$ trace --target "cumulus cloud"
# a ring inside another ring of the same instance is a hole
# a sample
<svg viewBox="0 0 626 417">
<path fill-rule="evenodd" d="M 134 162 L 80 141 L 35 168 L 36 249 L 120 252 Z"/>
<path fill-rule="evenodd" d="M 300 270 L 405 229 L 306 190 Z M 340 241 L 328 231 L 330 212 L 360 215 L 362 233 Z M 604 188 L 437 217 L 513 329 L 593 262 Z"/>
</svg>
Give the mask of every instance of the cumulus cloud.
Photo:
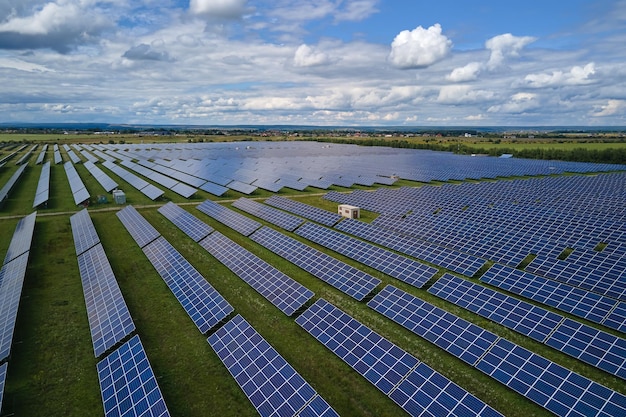
<svg viewBox="0 0 626 417">
<path fill-rule="evenodd" d="M 300 67 L 309 67 L 323 65 L 329 63 L 329 56 L 325 53 L 314 50 L 313 48 L 305 44 L 299 46 L 295 52 L 293 61 L 295 66 Z"/>
<path fill-rule="evenodd" d="M 144 44 L 140 44 L 134 47 L 133 47 L 128 50 L 123 54 L 123 58 L 131 60 L 139 61 L 143 60 L 158 61 L 169 61 L 171 60 L 167 52 L 160 52 L 153 49 L 150 45 Z"/>
<path fill-rule="evenodd" d="M 525 82 L 531 87 L 538 88 L 571 85 L 585 85 L 593 82 L 591 76 L 595 74 L 595 65 L 592 61 L 583 67 L 577 66 L 572 67 L 569 72 L 558 71 L 554 71 L 550 74 L 543 73 L 541 74 L 530 74 L 525 77 Z"/>
<path fill-rule="evenodd" d="M 496 68 L 503 64 L 503 63 L 507 57 L 513 57 L 518 56 L 520 51 L 526 46 L 536 40 L 536 38 L 528 36 L 519 37 L 508 33 L 496 36 L 486 41 L 485 47 L 491 51 L 491 54 L 487 66 L 491 69 Z"/>
<path fill-rule="evenodd" d="M 438 102 L 448 104 L 456 104 L 473 103 L 492 99 L 494 95 L 492 92 L 481 90 L 476 90 L 467 85 L 451 85 L 447 86 L 443 86 L 440 90 L 437 100 Z"/>
<path fill-rule="evenodd" d="M 19 70 L 27 72 L 52 72 L 54 71 L 42 65 L 37 64 L 24 61 L 19 59 L 9 58 L 0 58 L 0 68 L 7 68 Z"/>
<path fill-rule="evenodd" d="M 456 68 L 446 77 L 449 81 L 456 82 L 464 82 L 476 80 L 483 66 L 480 62 L 472 62 L 462 67 Z"/>
<path fill-rule="evenodd" d="M 518 114 L 537 109 L 539 105 L 538 95 L 531 93 L 519 92 L 511 96 L 508 102 L 500 105 L 491 106 L 488 110 L 488 112 L 497 113 L 507 113 Z"/>
<path fill-rule="evenodd" d="M 246 11 L 247 0 L 190 0 L 190 10 L 193 14 L 218 19 L 236 19 L 241 17 Z"/>
<path fill-rule="evenodd" d="M 411 31 L 405 30 L 401 32 L 396 36 L 391 45 L 391 51 L 388 58 L 393 66 L 404 69 L 427 67 L 443 59 L 450 51 L 453 43 L 443 34 L 440 24 L 436 24 L 426 29 L 420 26 Z"/>
<path fill-rule="evenodd" d="M 599 106 L 599 110 L 591 114 L 594 117 L 603 117 L 612 116 L 617 114 L 626 110 L 626 101 L 622 100 L 610 99 L 606 105 Z"/>
</svg>

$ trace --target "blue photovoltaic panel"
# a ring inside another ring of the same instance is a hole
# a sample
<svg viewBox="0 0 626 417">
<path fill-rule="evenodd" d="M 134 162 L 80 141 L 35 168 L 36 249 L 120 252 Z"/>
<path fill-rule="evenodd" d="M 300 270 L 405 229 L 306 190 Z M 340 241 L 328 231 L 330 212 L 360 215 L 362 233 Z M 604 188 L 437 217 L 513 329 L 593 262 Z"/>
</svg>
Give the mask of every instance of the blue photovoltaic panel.
<svg viewBox="0 0 626 417">
<path fill-rule="evenodd" d="M 438 272 L 436 268 L 429 266 L 387 250 L 336 231 L 313 223 L 307 222 L 298 228 L 295 233 L 312 241 L 371 267 L 418 288 L 423 287 Z"/>
<path fill-rule="evenodd" d="M 97 245 L 78 256 L 78 263 L 90 327 L 95 356 L 99 357 L 109 349 L 121 341 L 135 330 L 135 326 L 102 246 L 99 242 Z"/>
<path fill-rule="evenodd" d="M 160 236 L 160 233 L 146 220 L 141 216 L 133 206 L 127 206 L 116 213 L 117 216 L 139 246 L 141 248 L 142 248 Z"/>
<path fill-rule="evenodd" d="M 50 178 L 50 163 L 49 161 L 43 164 L 38 183 L 33 204 L 33 209 L 45 203 L 49 200 Z"/>
<path fill-rule="evenodd" d="M 83 209 L 70 217 L 70 222 L 75 245 L 76 254 L 79 255 L 98 244 L 100 240 L 87 209 Z"/>
<path fill-rule="evenodd" d="M 502 265 L 495 264 L 479 279 L 483 282 L 553 307 L 600 324 L 618 302 L 614 299 L 587 291 L 570 285 L 543 278 L 533 274 Z"/>
<path fill-rule="evenodd" d="M 90 173 L 100 184 L 106 192 L 110 192 L 114 189 L 118 187 L 118 184 L 105 173 L 91 161 L 87 160 L 84 165 Z"/>
<path fill-rule="evenodd" d="M 0 362 L 9 357 L 18 309 L 20 299 L 27 266 L 29 253 L 27 252 L 7 263 L 0 269 Z"/>
<path fill-rule="evenodd" d="M 263 227 L 250 236 L 250 238 L 278 255 L 300 267 L 311 274 L 341 291 L 360 301 L 373 291 L 382 281 L 364 272 L 313 248 L 295 239 L 285 235 L 268 227 Z"/>
<path fill-rule="evenodd" d="M 201 333 L 206 333 L 229 315 L 234 309 L 182 255 L 163 237 L 159 237 L 142 249 L 157 271 L 181 304 Z"/>
<path fill-rule="evenodd" d="M 171 202 L 159 208 L 158 211 L 173 223 L 186 234 L 196 242 L 198 242 L 214 231 L 212 227 L 203 222 L 182 208 Z"/>
<path fill-rule="evenodd" d="M 212 182 L 207 182 L 205 183 L 199 187 L 200 189 L 216 196 L 221 196 L 228 191 L 228 188 L 218 184 L 216 184 Z"/>
<path fill-rule="evenodd" d="M 485 373 L 555 414 L 559 416 L 568 416 L 584 417 L 588 416 L 611 417 L 626 415 L 626 396 L 616 392 L 569 370 L 505 339 L 500 338 L 490 351 L 477 363 L 476 367 Z"/>
<path fill-rule="evenodd" d="M 626 379 L 626 340 L 598 330 L 594 328 L 567 318 L 547 340 L 546 344 L 577 358 L 616 376 Z"/>
<path fill-rule="evenodd" d="M 307 301 L 313 297 L 314 293 L 299 283 L 256 256 L 217 231 L 203 239 L 200 243 L 207 251 L 268 300 L 287 315 L 290 316 L 302 307 Z"/>
<path fill-rule="evenodd" d="M 444 274 L 428 291 L 437 296 L 532 338 L 542 342 L 556 329 L 563 320 L 563 316 L 485 287 L 454 276 L 450 274 Z"/>
<path fill-rule="evenodd" d="M 257 188 L 258 187 L 239 181 L 231 181 L 233 182 L 229 182 L 226 186 L 231 189 L 242 193 L 248 195 L 254 192 Z"/>
<path fill-rule="evenodd" d="M 316 392 L 272 346 L 241 316 L 237 315 L 208 338 L 208 342 L 261 416 L 266 417 L 294 416 L 313 401 L 317 400 L 314 407 L 306 408 L 307 415 L 326 416 L 339 416 L 328 404 L 323 405 L 320 400 L 326 403 Z"/>
<path fill-rule="evenodd" d="M 7 264 L 14 259 L 29 251 L 31 247 L 37 212 L 34 212 L 29 215 L 22 218 L 18 223 L 14 232 L 4 260 L 3 264 Z"/>
<path fill-rule="evenodd" d="M 248 213 L 256 216 L 288 231 L 292 231 L 302 224 L 304 220 L 298 217 L 266 205 L 257 202 L 253 200 L 244 198 L 242 197 L 233 203 L 233 206 Z"/>
<path fill-rule="evenodd" d="M 296 414 L 297 417 L 329 417 L 338 416 L 337 412 L 319 395 L 318 395 Z"/>
<path fill-rule="evenodd" d="M 498 338 L 498 336 L 439 308 L 390 285 L 388 285 L 368 303 L 369 307 L 380 313 L 438 346 L 471 365 L 475 364 L 488 350 Z"/>
<path fill-rule="evenodd" d="M 7 374 L 8 362 L 5 362 L 4 364 L 0 366 L 0 410 L 2 407 L 2 405 L 4 394 L 5 383 Z"/>
<path fill-rule="evenodd" d="M 257 229 L 261 227 L 260 223 L 210 200 L 205 200 L 204 202 L 197 206 L 197 209 L 212 218 L 246 236 L 250 235 L 252 233 Z"/>
<path fill-rule="evenodd" d="M 176 193 L 186 198 L 188 198 L 192 196 L 192 195 L 196 193 L 197 189 L 183 183 L 179 182 L 172 187 L 170 189 Z"/>
<path fill-rule="evenodd" d="M 606 326 L 620 331 L 626 334 L 626 302 L 619 302 L 615 308 L 601 323 Z"/>
<path fill-rule="evenodd" d="M 67 161 L 64 165 L 65 170 L 73 196 L 76 205 L 78 205 L 89 199 L 90 195 L 85 186 L 83 182 L 71 161 Z"/>
<path fill-rule="evenodd" d="M 323 299 L 320 299 L 295 320 L 298 324 L 330 350 L 403 408 L 406 412 L 414 416 L 428 415 L 437 416 L 497 416 L 501 415 L 486 404 L 403 350 Z"/>
<path fill-rule="evenodd" d="M 25 170 L 28 164 L 22 164 L 17 170 L 5 184 L 0 190 L 0 203 L 5 200 L 8 196 L 10 192 L 21 176 Z"/>
<path fill-rule="evenodd" d="M 264 202 L 271 206 L 287 211 L 305 218 L 327 226 L 331 226 L 341 220 L 342 216 L 337 213 L 330 212 L 325 210 L 296 201 L 278 196 L 273 196 Z"/>
<path fill-rule="evenodd" d="M 97 364 L 97 369 L 105 415 L 105 417 L 131 416 L 152 417 L 165 417 L 170 415 L 160 390 L 155 376 L 139 337 L 136 335 Z"/>
</svg>

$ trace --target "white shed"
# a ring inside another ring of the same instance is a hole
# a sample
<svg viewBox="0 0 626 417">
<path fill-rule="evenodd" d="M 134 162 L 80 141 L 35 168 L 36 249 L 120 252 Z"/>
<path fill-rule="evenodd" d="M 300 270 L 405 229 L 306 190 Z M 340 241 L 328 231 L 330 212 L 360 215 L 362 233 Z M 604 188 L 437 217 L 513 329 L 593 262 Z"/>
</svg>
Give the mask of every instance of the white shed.
<svg viewBox="0 0 626 417">
<path fill-rule="evenodd" d="M 344 217 L 349 218 L 355 219 L 360 218 L 360 208 L 355 206 L 344 204 L 342 204 L 338 206 L 338 214 L 339 214 Z"/>
</svg>

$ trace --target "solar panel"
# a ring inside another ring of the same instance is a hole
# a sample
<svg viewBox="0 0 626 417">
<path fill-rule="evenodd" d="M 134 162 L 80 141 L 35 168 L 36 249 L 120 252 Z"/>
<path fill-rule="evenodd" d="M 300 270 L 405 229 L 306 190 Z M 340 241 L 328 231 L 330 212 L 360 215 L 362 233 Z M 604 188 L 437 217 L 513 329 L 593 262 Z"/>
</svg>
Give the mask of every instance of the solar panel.
<svg viewBox="0 0 626 417">
<path fill-rule="evenodd" d="M 212 227 L 203 222 L 182 208 L 171 202 L 169 202 L 157 210 L 197 243 L 215 230 Z"/>
<path fill-rule="evenodd" d="M 546 344 L 612 374 L 620 377 L 626 380 L 626 340 L 620 338 L 567 318 L 546 341 Z"/>
<path fill-rule="evenodd" d="M 63 162 L 63 160 L 60 151 L 57 149 L 55 149 L 53 153 L 54 157 L 54 162 L 55 164 L 59 164 Z"/>
<path fill-rule="evenodd" d="M 106 192 L 110 192 L 119 186 L 111 177 L 110 177 L 98 167 L 93 162 L 88 160 L 84 164 L 84 165 L 90 173 L 100 184 Z"/>
<path fill-rule="evenodd" d="M 36 160 L 36 165 L 42 164 L 46 155 L 47 145 L 44 145 L 43 149 L 41 151 L 38 156 Z"/>
<path fill-rule="evenodd" d="M 185 184 L 178 182 L 177 184 L 172 187 L 171 186 L 171 190 L 180 195 L 186 198 L 190 198 L 191 196 L 197 192 L 197 189 Z"/>
<path fill-rule="evenodd" d="M 199 187 L 200 189 L 216 196 L 221 196 L 228 191 L 228 188 L 221 185 L 216 184 L 208 181 Z"/>
<path fill-rule="evenodd" d="M 142 217 L 134 207 L 129 205 L 116 213 L 117 216 L 139 246 L 141 248 L 142 248 L 160 236 L 160 233 L 146 220 Z"/>
<path fill-rule="evenodd" d="M 207 251 L 268 300 L 287 315 L 291 316 L 313 297 L 314 293 L 291 278 L 220 233 L 216 231 L 199 242 Z"/>
<path fill-rule="evenodd" d="M 250 236 L 252 240 L 291 262 L 325 282 L 343 292 L 360 301 L 373 291 L 381 281 L 362 271 L 336 259 L 305 244 L 268 227 L 263 227 Z"/>
<path fill-rule="evenodd" d="M 231 189 L 248 195 L 253 193 L 257 188 L 258 187 L 239 181 L 234 180 L 228 183 L 226 186 Z"/>
<path fill-rule="evenodd" d="M 588 416 L 611 417 L 619 415 L 626 415 L 626 397 L 567 369 L 505 339 L 500 338 L 490 351 L 477 363 L 476 367 L 485 373 L 555 414 L 561 416 Z"/>
<path fill-rule="evenodd" d="M 556 329 L 563 320 L 563 316 L 485 287 L 445 273 L 428 291 L 436 296 L 446 300 L 496 322 L 541 342 L 545 341 L 548 336 Z"/>
<path fill-rule="evenodd" d="M 261 416 L 294 416 L 301 412 L 307 412 L 303 415 L 330 416 L 339 416 L 272 346 L 241 316 L 237 315 L 208 338 L 208 342 Z M 311 405 L 315 400 L 315 408 Z"/>
<path fill-rule="evenodd" d="M 335 251 L 418 288 L 423 287 L 438 271 L 437 269 L 379 247 L 316 224 L 308 222 L 298 228 L 295 233 L 327 248 Z"/>
<path fill-rule="evenodd" d="M 24 164 L 25 165 L 21 165 L 0 190 L 0 203 L 6 199 L 14 186 L 17 182 L 25 170 L 28 165 Z"/>
<path fill-rule="evenodd" d="M 620 301 L 617 305 L 602 322 L 602 324 L 608 327 L 619 330 L 623 333 L 626 333 L 626 303 Z"/>
<path fill-rule="evenodd" d="M 97 369 L 104 409 L 105 417 L 111 417 L 123 415 L 165 417 L 170 415 L 157 382 L 156 378 L 138 335 L 136 335 L 97 364 Z"/>
<path fill-rule="evenodd" d="M 109 160 L 105 160 L 102 165 L 109 169 L 129 184 L 152 200 L 155 200 L 164 194 L 163 191 L 132 173 Z"/>
<path fill-rule="evenodd" d="M 330 212 L 322 209 L 289 199 L 278 196 L 273 196 L 265 201 L 266 204 L 289 212 L 330 227 L 342 219 L 342 216 L 337 213 Z"/>
<path fill-rule="evenodd" d="M 204 202 L 197 206 L 197 209 L 212 218 L 246 236 L 250 235 L 252 233 L 257 229 L 261 227 L 260 223 L 210 200 L 205 200 Z"/>
<path fill-rule="evenodd" d="M 368 302 L 369 307 L 431 342 L 471 365 L 475 364 L 488 350 L 498 338 L 498 336 L 420 299 L 388 284 L 384 289 Z"/>
<path fill-rule="evenodd" d="M 234 309 L 182 255 L 163 237 L 159 237 L 143 248 L 145 254 L 188 314 L 201 333 L 206 333 L 229 315 Z"/>
<path fill-rule="evenodd" d="M 9 357 L 18 309 L 20 299 L 29 256 L 28 252 L 21 255 L 7 263 L 0 269 L 0 362 Z"/>
<path fill-rule="evenodd" d="M 50 174 L 50 163 L 49 161 L 43 164 L 38 183 L 33 204 L 33 209 L 45 203 L 49 200 Z"/>
<path fill-rule="evenodd" d="M 73 196 L 76 205 L 78 205 L 89 199 L 90 195 L 85 186 L 83 182 L 71 161 L 67 161 L 64 165 L 65 170 Z"/>
<path fill-rule="evenodd" d="M 35 224 L 37 212 L 34 212 L 20 219 L 12 236 L 12 238 L 3 263 L 5 265 L 14 259 L 29 251 L 31 247 Z"/>
<path fill-rule="evenodd" d="M 102 245 L 98 244 L 85 252 L 78 255 L 78 263 L 90 327 L 95 357 L 99 357 L 112 347 L 121 341 L 135 330 L 135 326 L 121 292 Z"/>
<path fill-rule="evenodd" d="M 70 222 L 77 256 L 98 244 L 100 240 L 87 209 L 83 209 L 70 217 Z"/>
<path fill-rule="evenodd" d="M 234 202 L 232 206 L 253 215 L 282 228 L 288 231 L 293 231 L 300 225 L 303 223 L 303 219 L 266 205 L 257 202 L 253 200 L 242 197 Z"/>
<path fill-rule="evenodd" d="M 2 404 L 4 395 L 5 384 L 7 373 L 8 366 L 8 362 L 6 362 L 0 366 L 0 409 L 2 408 Z"/>
<path fill-rule="evenodd" d="M 320 342 L 380 390 L 387 395 L 411 415 L 455 416 L 482 415 L 496 416 L 500 414 L 472 395 L 397 346 L 373 331 L 323 299 L 320 299 L 296 319 L 297 323 Z"/>
</svg>

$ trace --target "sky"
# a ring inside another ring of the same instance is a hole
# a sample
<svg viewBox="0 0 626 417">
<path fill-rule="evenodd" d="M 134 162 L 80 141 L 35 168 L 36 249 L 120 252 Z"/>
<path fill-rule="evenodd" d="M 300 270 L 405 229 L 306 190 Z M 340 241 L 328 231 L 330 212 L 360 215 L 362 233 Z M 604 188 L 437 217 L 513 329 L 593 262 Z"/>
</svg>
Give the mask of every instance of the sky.
<svg viewBox="0 0 626 417">
<path fill-rule="evenodd" d="M 626 126 L 626 0 L 527 0 L 522 2 L 449 0 L 148 0 L 0 0 L 0 123 L 100 123 L 218 125 L 421 126 Z"/>
</svg>

